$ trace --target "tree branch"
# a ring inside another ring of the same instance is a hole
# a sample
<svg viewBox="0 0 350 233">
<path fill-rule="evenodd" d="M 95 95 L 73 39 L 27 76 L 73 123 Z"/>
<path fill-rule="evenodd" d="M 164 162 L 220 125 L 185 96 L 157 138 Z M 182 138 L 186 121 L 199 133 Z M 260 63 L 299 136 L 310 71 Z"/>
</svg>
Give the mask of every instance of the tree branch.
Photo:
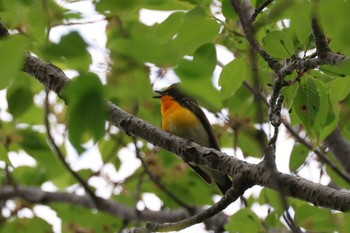
<svg viewBox="0 0 350 233">
<path fill-rule="evenodd" d="M 258 15 L 259 14 L 263 11 L 264 8 L 271 4 L 274 0 L 266 0 L 266 1 L 260 4 L 255 10 L 252 16 L 251 17 L 251 21 L 253 22 Z"/>
<path fill-rule="evenodd" d="M 258 185 L 269 187 L 275 190 L 279 190 L 279 187 L 272 185 L 270 179 L 272 174 L 259 164 L 257 165 L 247 163 L 230 156 L 222 152 L 199 146 L 199 145 L 171 134 L 153 126 L 150 124 L 124 111 L 107 100 L 105 103 L 110 122 L 129 135 L 140 137 L 153 144 L 176 154 L 186 161 L 205 166 L 221 171 L 226 174 L 233 177 L 239 174 L 244 175 L 246 179 Z M 337 210 L 345 211 L 350 209 L 350 194 L 310 182 L 304 179 L 280 173 L 277 173 L 277 179 L 283 180 L 283 194 L 289 196 L 313 203 L 318 206 L 326 207 Z M 30 69 L 25 66 L 24 71 L 30 70 L 30 74 L 36 74 L 35 78 L 39 80 L 46 88 L 50 88 L 60 94 L 64 87 L 70 80 L 65 76 L 63 71 L 53 65 L 43 62 L 38 59 L 28 55 L 26 60 L 25 65 L 30 64 Z"/>
<path fill-rule="evenodd" d="M 84 207 L 92 209 L 96 207 L 93 201 L 88 195 L 82 196 L 66 192 L 51 192 L 43 191 L 39 188 L 32 187 L 18 186 L 15 188 L 11 186 L 5 186 L 0 189 L 0 200 L 6 200 L 16 198 L 20 198 L 31 203 L 39 203 L 43 204 L 56 203 L 65 203 Z M 155 211 L 145 210 L 137 212 L 136 213 L 135 208 L 120 204 L 113 201 L 97 197 L 100 204 L 97 208 L 98 210 L 121 218 L 126 221 L 136 221 L 140 220 L 144 221 L 161 222 L 170 222 L 177 221 L 189 217 L 189 215 L 186 209 L 167 210 Z"/>
<path fill-rule="evenodd" d="M 338 126 L 325 140 L 326 145 L 327 145 L 334 156 L 335 156 L 345 169 L 348 174 L 350 174 L 350 158 L 349 160 L 350 152 L 350 144 L 348 140 L 344 138 Z M 349 181 L 350 183 L 350 179 L 349 177 Z"/>
<path fill-rule="evenodd" d="M 92 199 L 96 207 L 99 205 L 97 196 L 96 196 L 94 192 L 84 179 L 76 172 L 72 169 L 65 159 L 65 158 L 59 147 L 57 145 L 51 133 L 49 119 L 49 112 L 50 114 L 49 106 L 49 102 L 48 98 L 49 92 L 47 89 L 45 97 L 45 117 L 44 122 L 45 120 L 45 125 L 49 141 L 51 145 L 53 150 L 61 162 L 68 171 L 82 186 Z"/>
<path fill-rule="evenodd" d="M 162 231 L 160 232 L 167 231 L 178 231 L 193 225 L 204 221 L 212 217 L 217 214 L 223 210 L 234 201 L 238 199 L 243 194 L 245 190 L 235 187 L 231 187 L 226 193 L 222 199 L 218 202 L 206 210 L 202 212 L 183 220 L 177 222 L 171 223 L 157 224 L 153 224 L 149 223 L 144 227 L 136 228 L 131 232 L 136 233 L 146 233 L 155 232 Z M 242 187 L 242 185 L 239 186 Z"/>
</svg>

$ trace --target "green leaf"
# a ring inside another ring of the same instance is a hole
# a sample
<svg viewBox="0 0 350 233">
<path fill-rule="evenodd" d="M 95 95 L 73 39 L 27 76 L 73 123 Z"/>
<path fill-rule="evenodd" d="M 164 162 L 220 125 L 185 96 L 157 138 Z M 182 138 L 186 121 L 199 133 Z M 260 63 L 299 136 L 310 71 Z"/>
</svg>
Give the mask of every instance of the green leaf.
<svg viewBox="0 0 350 233">
<path fill-rule="evenodd" d="M 7 151 L 4 146 L 5 145 L 1 145 L 0 143 L 0 161 L 2 161 L 6 163 L 8 165 L 12 165 L 11 161 L 9 160 Z M 4 136 L 5 135 L 0 135 L 0 137 Z M 1 134 L 1 130 L 0 132 Z"/>
<path fill-rule="evenodd" d="M 17 35 L 13 35 L 15 36 L 8 37 L 3 40 L 0 40 L 0 90 L 5 88 L 18 74 L 22 68 L 22 64 L 24 59 L 24 54 L 27 47 L 28 43 L 25 37 Z"/>
<path fill-rule="evenodd" d="M 309 41 L 310 36 L 312 32 L 311 29 L 311 23 L 310 25 L 311 19 L 311 3 L 307 1 L 296 1 L 295 3 L 290 10 L 291 20 L 291 30 L 294 31 L 300 43 L 306 47 Z M 301 14 L 299 10 L 297 9 L 303 9 L 303 13 Z"/>
<path fill-rule="evenodd" d="M 262 39 L 262 44 L 267 53 L 268 53 L 273 56 L 279 58 L 287 58 L 292 57 L 290 56 L 294 54 L 294 46 L 293 42 L 289 36 L 289 35 L 282 31 L 273 31 L 269 33 Z"/>
<path fill-rule="evenodd" d="M 69 68 L 81 71 L 87 71 L 92 61 L 90 55 L 87 50 L 87 44 L 77 31 L 74 31 L 62 36 L 58 44 L 54 44 L 52 43 L 45 47 L 45 51 L 47 56 L 52 59 L 58 62 L 62 62 Z"/>
<path fill-rule="evenodd" d="M 193 54 L 196 49 L 202 45 L 209 42 L 213 42 L 216 37 L 220 29 L 220 27 L 216 21 L 208 16 L 203 8 L 197 7 L 190 11 L 185 14 L 181 28 L 179 29 L 176 37 L 174 40 L 173 45 L 180 51 L 184 54 L 189 55 Z"/>
<path fill-rule="evenodd" d="M 221 87 L 220 92 L 220 96 L 222 100 L 226 99 L 233 95 L 236 91 L 241 85 L 243 81 L 247 78 L 247 70 L 248 72 L 246 60 L 242 58 L 237 58 L 232 61 L 223 67 L 222 71 L 219 78 L 219 84 Z"/>
<path fill-rule="evenodd" d="M 111 215 L 102 212 L 96 211 L 91 211 L 90 209 L 82 207 L 75 205 L 68 205 L 59 203 L 61 204 L 50 204 L 51 208 L 55 210 L 58 216 L 62 221 L 62 232 L 97 232 L 110 233 L 115 232 L 115 229 L 119 229 L 122 225 L 121 220 Z"/>
<path fill-rule="evenodd" d="M 43 184 L 44 182 L 48 180 L 47 169 L 40 167 L 40 169 L 37 168 L 39 167 L 34 167 L 20 166 L 22 167 L 18 167 L 13 171 L 12 175 L 16 181 L 21 183 L 21 185 L 34 186 L 39 186 Z"/>
<path fill-rule="evenodd" d="M 343 20 L 347 17 L 350 10 L 350 4 L 348 1 L 338 0 L 329 1 L 325 0 L 321 0 L 319 6 L 318 12 L 320 25 L 324 32 L 326 32 L 328 38 L 332 38 L 330 45 L 333 52 L 334 51 L 341 51 L 341 53 L 348 55 L 350 52 L 350 47 L 348 42 L 350 41 L 349 22 Z M 332 18 L 330 21 L 328 17 L 332 14 Z"/>
<path fill-rule="evenodd" d="M 184 59 L 180 62 L 179 66 L 175 70 L 176 74 L 180 77 L 181 80 L 188 79 L 210 79 L 213 73 L 216 66 L 217 59 L 216 58 L 216 53 L 215 46 L 211 43 L 207 43 L 198 48 L 195 53 L 192 61 Z"/>
<path fill-rule="evenodd" d="M 284 210 L 283 204 L 281 199 L 281 195 L 277 192 L 273 190 L 266 188 L 265 188 L 260 192 L 259 201 L 259 205 L 268 204 L 274 208 L 275 213 L 280 215 L 281 216 L 283 214 Z"/>
<path fill-rule="evenodd" d="M 331 210 L 312 206 L 308 204 L 305 204 L 295 209 L 295 221 L 297 225 L 304 228 L 309 231 L 322 232 L 330 232 L 337 231 L 337 221 L 333 221 L 335 220 L 333 214 L 332 216 Z"/>
<path fill-rule="evenodd" d="M 156 26 L 154 33 L 155 33 L 155 36 L 160 43 L 164 43 L 169 41 L 173 39 L 180 27 L 181 27 L 183 18 L 185 14 L 184 12 L 174 12 L 165 20 L 160 24 Z"/>
<path fill-rule="evenodd" d="M 231 1 L 229 0 L 222 0 L 222 12 L 226 19 L 229 20 L 229 19 L 231 20 L 235 20 L 237 18 L 237 14 L 234 11 L 232 7 Z"/>
<path fill-rule="evenodd" d="M 315 82 L 317 89 L 319 98 L 319 102 L 320 102 L 315 121 L 313 125 L 313 129 L 317 136 L 318 138 L 320 134 L 326 123 L 330 113 L 329 114 L 330 109 L 329 102 L 329 97 L 325 87 L 324 88 L 324 84 L 316 79 L 313 79 Z"/>
<path fill-rule="evenodd" d="M 346 189 L 350 189 L 350 185 L 348 181 L 343 178 L 336 172 L 335 172 L 333 168 L 326 164 L 326 170 L 327 174 L 330 178 L 333 183 L 338 187 L 340 187 Z M 346 172 L 343 168 L 343 165 L 329 152 L 327 152 L 327 156 L 332 162 L 336 167 L 340 168 L 343 173 L 347 173 Z"/>
<path fill-rule="evenodd" d="M 265 145 L 267 144 L 267 140 L 265 134 L 261 131 L 257 129 L 252 126 L 251 127 L 245 126 L 243 126 L 237 130 L 237 145 L 242 151 L 244 155 L 253 157 L 260 158 L 264 155 L 265 149 Z"/>
<path fill-rule="evenodd" d="M 210 186 L 203 180 L 191 169 L 186 165 L 186 167 L 178 166 L 174 167 L 168 171 L 167 178 L 163 180 L 164 184 L 169 190 L 172 193 L 178 197 L 186 203 L 190 203 L 194 205 L 204 205 L 213 204 L 211 196 L 212 197 L 213 193 L 219 193 L 218 188 L 214 185 Z M 162 199 L 167 206 L 172 207 L 176 207 L 179 205 L 174 203 L 174 201 L 165 194 L 159 190 L 160 192 L 156 194 Z"/>
<path fill-rule="evenodd" d="M 39 217 L 36 217 L 32 218 L 14 218 L 16 219 L 9 218 L 12 220 L 4 220 L 6 221 L 2 223 L 0 227 L 0 233 L 18 232 L 22 233 L 43 232 L 48 232 L 46 233 L 52 232 L 52 226 L 42 219 L 38 218 Z"/>
<path fill-rule="evenodd" d="M 350 74 L 350 59 L 347 59 L 341 63 L 337 65 L 324 65 L 320 66 L 320 70 L 327 74 L 332 75 L 330 76 L 342 77 L 349 76 Z"/>
<path fill-rule="evenodd" d="M 185 10 L 189 10 L 193 8 L 195 3 L 196 2 L 191 1 L 173 0 L 161 1 L 163 0 L 144 0 L 142 5 L 144 8 L 163 11 Z"/>
<path fill-rule="evenodd" d="M 142 63 L 147 62 L 153 63 L 159 66 L 167 67 L 177 64 L 180 59 L 182 55 L 180 54 L 178 49 L 170 44 L 166 43 L 167 44 L 161 44 L 153 38 L 145 37 L 130 39 L 117 39 L 113 40 L 110 44 L 112 51 L 118 54 L 126 55 L 138 62 Z"/>
<path fill-rule="evenodd" d="M 122 13 L 126 13 L 134 10 L 137 9 L 138 1 L 136 0 L 130 0 L 126 1 L 120 0 L 101 0 L 96 3 L 96 10 L 102 13 L 109 12 L 114 12 L 119 14 Z"/>
<path fill-rule="evenodd" d="M 229 232 L 251 233 L 254 232 L 264 232 L 265 230 L 261 223 L 259 218 L 251 209 L 246 208 L 242 209 L 241 209 L 231 216 L 230 219 L 229 223 L 225 225 L 225 229 Z"/>
<path fill-rule="evenodd" d="M 27 76 L 22 76 L 20 75 L 19 77 L 15 79 L 11 86 L 7 89 L 6 98 L 7 96 L 8 108 L 9 112 L 13 115 L 13 117 L 17 118 L 20 116 L 33 106 L 33 98 L 34 94 L 31 89 L 30 82 L 30 81 Z"/>
<path fill-rule="evenodd" d="M 340 102 L 342 101 L 349 95 L 350 91 L 350 79 L 346 78 L 345 79 L 341 78 L 336 78 L 332 83 L 328 91 L 329 96 L 330 100 L 330 105 L 332 106 L 335 116 L 338 117 L 340 110 Z"/>
<path fill-rule="evenodd" d="M 313 127 L 316 120 L 317 114 L 319 110 L 320 106 L 320 99 L 315 81 L 311 78 L 306 78 L 301 86 L 299 86 L 294 103 L 293 107 L 298 116 L 301 120 L 308 131 L 309 133 L 311 132 Z"/>
<path fill-rule="evenodd" d="M 196 100 L 198 101 L 199 105 L 205 108 L 209 111 L 212 112 L 216 112 L 220 110 L 221 109 L 221 105 L 218 90 L 214 87 L 212 83 L 211 78 L 203 78 L 201 79 L 186 79 L 182 80 L 182 89 L 192 97 Z"/>
<path fill-rule="evenodd" d="M 69 86 L 65 89 L 64 96 L 68 96 L 68 122 L 69 138 L 72 144 L 80 152 L 84 151 L 80 144 L 84 142 L 84 137 L 86 134 L 91 137 L 96 141 L 104 135 L 104 131 L 106 116 L 104 101 L 103 87 L 99 79 L 95 74 L 88 73 L 73 79 Z"/>
<path fill-rule="evenodd" d="M 116 141 L 114 140 L 100 140 L 100 141 L 98 144 L 102 159 L 104 163 L 113 162 L 114 165 L 116 170 L 117 170 L 120 168 L 121 162 L 118 156 L 116 156 L 117 152 L 122 148 L 122 144 L 120 143 L 116 143 Z"/>
<path fill-rule="evenodd" d="M 17 137 L 21 138 L 20 144 L 23 150 L 36 160 L 37 166 L 33 171 L 33 173 L 39 173 L 35 171 L 40 171 L 41 176 L 53 181 L 57 178 L 64 174 L 65 170 L 62 164 L 59 160 L 57 156 L 51 149 L 46 140 L 46 134 L 40 133 L 29 128 L 25 129 L 20 129 L 16 131 Z M 35 176 L 35 174 L 32 175 Z"/>
<path fill-rule="evenodd" d="M 289 166 L 290 171 L 294 172 L 298 170 L 300 166 L 304 163 L 306 158 L 307 158 L 309 151 L 305 146 L 300 144 L 296 144 L 293 148 L 292 152 L 290 157 Z"/>
</svg>

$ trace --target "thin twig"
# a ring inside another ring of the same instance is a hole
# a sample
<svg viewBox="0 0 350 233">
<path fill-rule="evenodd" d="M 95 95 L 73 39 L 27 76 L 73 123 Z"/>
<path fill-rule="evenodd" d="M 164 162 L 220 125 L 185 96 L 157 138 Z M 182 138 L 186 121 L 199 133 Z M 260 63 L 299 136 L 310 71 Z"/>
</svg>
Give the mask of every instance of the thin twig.
<svg viewBox="0 0 350 233">
<path fill-rule="evenodd" d="M 314 149 L 313 145 L 308 141 L 304 138 L 301 137 L 292 127 L 286 120 L 282 119 L 282 122 L 287 129 L 297 141 L 307 147 L 308 149 L 313 151 L 321 161 L 328 165 L 331 169 L 346 181 L 349 183 L 350 183 L 350 177 L 349 175 L 345 173 L 339 168 L 325 155 L 323 151 L 319 150 L 318 148 Z"/>
<path fill-rule="evenodd" d="M 243 8 L 240 0 L 231 0 L 231 3 L 234 9 L 238 15 L 245 37 L 248 41 L 252 48 L 266 61 L 270 68 L 276 72 L 276 73 L 282 68 L 281 64 L 264 50 L 257 41 L 256 41 L 252 32 L 250 17 L 250 15 L 247 15 L 247 10 Z"/>
<path fill-rule="evenodd" d="M 301 231 L 295 224 L 293 220 L 290 216 L 288 210 L 289 206 L 285 195 L 283 195 L 282 189 L 282 185 L 281 180 L 277 179 L 277 170 L 274 158 L 275 158 L 275 149 L 273 145 L 270 145 L 267 149 L 265 155 L 264 160 L 261 162 L 266 169 L 271 173 L 270 178 L 271 176 L 271 181 L 274 183 L 277 188 L 277 190 L 275 190 L 279 193 L 281 204 L 282 202 L 283 209 L 284 209 L 289 221 L 285 220 L 293 233 L 300 233 Z"/>
<path fill-rule="evenodd" d="M 194 209 L 195 208 L 187 204 L 181 200 L 176 196 L 162 184 L 159 180 L 150 170 L 147 163 L 144 160 L 141 155 L 141 152 L 138 146 L 137 147 L 137 142 L 136 137 L 132 137 L 135 148 L 136 153 L 136 157 L 140 160 L 145 172 L 153 183 L 162 191 L 167 195 L 174 201 L 179 205 L 183 207 L 189 211 L 189 213 L 193 213 Z"/>
<path fill-rule="evenodd" d="M 350 176 L 348 175 L 335 165 L 322 151 L 318 149 L 314 149 L 314 146 L 306 139 L 300 136 L 298 132 L 295 131 L 288 121 L 282 118 L 281 117 L 281 122 L 296 140 L 298 142 L 302 144 L 310 150 L 312 150 L 317 156 L 320 160 L 329 166 L 336 173 L 346 181 L 350 183 Z M 260 90 L 257 94 L 256 92 L 255 95 L 259 96 L 263 101 L 267 106 L 268 104 L 266 97 Z M 248 82 L 244 81 L 243 83 L 246 88 L 250 91 L 253 92 L 258 91 L 254 89 Z"/>
<path fill-rule="evenodd" d="M 255 20 L 258 15 L 259 14 L 261 13 L 263 9 L 273 2 L 275 0 L 266 0 L 266 1 L 259 5 L 255 10 L 252 16 L 251 15 L 251 20 L 252 22 L 255 21 Z"/>
<path fill-rule="evenodd" d="M 234 201 L 242 195 L 244 191 L 234 186 L 229 189 L 220 201 L 215 204 L 206 210 L 193 216 L 183 220 L 174 223 L 156 224 L 148 223 L 145 227 L 135 228 L 130 232 L 137 233 L 143 233 L 158 232 L 173 231 L 177 231 L 188 227 L 201 222 L 215 215 L 223 210 Z"/>
<path fill-rule="evenodd" d="M 287 209 L 283 215 L 283 218 L 293 233 L 302 233 L 303 231 L 298 227 L 296 225 L 293 219 L 290 215 L 288 210 Z"/>
<path fill-rule="evenodd" d="M 45 101 L 45 125 L 49 141 L 53 149 L 57 156 L 64 166 L 77 181 L 81 184 L 84 189 L 89 195 L 93 201 L 94 204 L 97 209 L 99 205 L 99 200 L 98 198 L 90 187 L 86 182 L 78 173 L 74 171 L 66 161 L 64 156 L 60 149 L 55 142 L 50 130 L 49 116 L 50 112 L 49 107 L 49 102 L 48 98 L 49 92 L 50 91 L 46 90 Z"/>
</svg>

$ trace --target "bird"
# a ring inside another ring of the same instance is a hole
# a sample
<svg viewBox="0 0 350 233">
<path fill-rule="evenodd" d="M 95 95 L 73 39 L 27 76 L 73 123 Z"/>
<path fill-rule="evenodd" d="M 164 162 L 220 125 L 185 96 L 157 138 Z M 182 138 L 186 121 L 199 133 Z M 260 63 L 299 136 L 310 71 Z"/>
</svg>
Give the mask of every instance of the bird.
<svg viewBox="0 0 350 233">
<path fill-rule="evenodd" d="M 195 100 L 187 96 L 180 88 L 180 83 L 175 83 L 161 91 L 155 91 L 158 95 L 153 97 L 161 100 L 161 128 L 165 131 L 169 132 L 175 135 L 192 141 L 198 144 L 206 147 L 213 148 L 220 151 L 218 141 L 210 124 L 206 116 L 201 108 Z M 188 165 L 205 181 L 210 185 L 214 181 L 222 193 L 225 194 L 228 189 L 232 187 L 232 182 L 229 177 L 216 170 L 203 166 L 199 166 L 189 163 Z"/>
</svg>

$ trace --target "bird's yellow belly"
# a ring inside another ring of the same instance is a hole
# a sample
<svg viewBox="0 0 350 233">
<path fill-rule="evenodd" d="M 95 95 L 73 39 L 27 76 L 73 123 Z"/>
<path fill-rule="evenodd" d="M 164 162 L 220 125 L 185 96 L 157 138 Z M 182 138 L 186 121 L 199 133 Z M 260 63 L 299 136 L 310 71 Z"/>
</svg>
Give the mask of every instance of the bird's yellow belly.
<svg viewBox="0 0 350 233">
<path fill-rule="evenodd" d="M 192 112 L 185 108 L 181 108 L 179 109 L 173 110 L 167 114 L 162 120 L 162 129 L 183 138 L 191 140 L 199 144 L 207 147 L 210 145 L 209 138 L 205 129 L 202 124 L 199 120 Z"/>
</svg>

